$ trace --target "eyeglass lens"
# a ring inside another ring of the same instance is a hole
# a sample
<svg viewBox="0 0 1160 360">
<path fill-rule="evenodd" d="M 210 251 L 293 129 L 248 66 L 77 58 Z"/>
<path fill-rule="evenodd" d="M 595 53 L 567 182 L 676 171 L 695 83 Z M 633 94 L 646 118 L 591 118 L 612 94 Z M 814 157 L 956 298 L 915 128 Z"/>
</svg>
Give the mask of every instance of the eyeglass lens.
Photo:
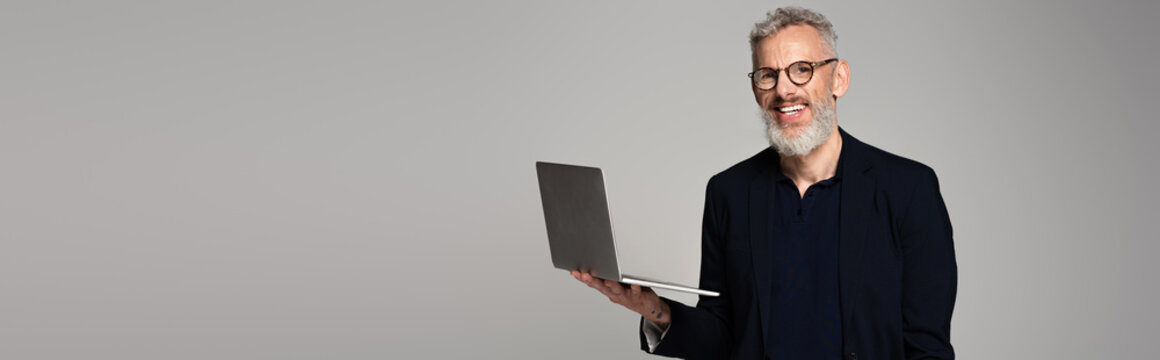
<svg viewBox="0 0 1160 360">
<path fill-rule="evenodd" d="M 791 82 L 797 85 L 803 85 L 812 79 L 813 67 L 809 62 L 803 61 L 798 61 L 785 68 L 788 77 Z M 760 89 L 767 90 L 774 88 L 776 86 L 779 76 L 779 70 L 767 68 L 762 68 L 754 72 L 753 77 L 754 84 Z"/>
</svg>

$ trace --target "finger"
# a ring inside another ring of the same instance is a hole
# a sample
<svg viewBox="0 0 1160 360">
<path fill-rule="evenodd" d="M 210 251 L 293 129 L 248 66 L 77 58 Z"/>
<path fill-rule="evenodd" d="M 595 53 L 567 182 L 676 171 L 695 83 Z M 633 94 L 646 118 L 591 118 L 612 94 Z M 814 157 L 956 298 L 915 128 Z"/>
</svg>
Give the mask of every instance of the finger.
<svg viewBox="0 0 1160 360">
<path fill-rule="evenodd" d="M 603 293 L 605 290 L 603 284 L 603 282 L 598 280 L 592 279 L 588 279 L 584 281 L 586 285 L 594 289 L 601 290 Z"/>
<path fill-rule="evenodd" d="M 590 276 L 585 277 L 586 273 L 576 271 L 574 276 L 575 276 L 577 280 L 590 286 L 592 284 L 590 284 L 592 277 Z"/>
<path fill-rule="evenodd" d="M 597 283 L 592 287 L 608 298 L 613 302 L 617 302 L 621 301 L 621 297 L 613 293 L 612 290 L 607 287 L 602 283 Z"/>
<path fill-rule="evenodd" d="M 618 284 L 610 280 L 606 280 L 595 277 L 587 273 L 581 273 L 582 280 L 590 287 L 596 290 L 614 302 L 618 303 L 623 302 L 623 296 L 615 292 L 618 287 L 609 286 L 609 283 Z"/>
<path fill-rule="evenodd" d="M 591 287 L 595 289 L 599 290 L 603 293 L 610 293 L 611 289 L 608 289 L 605 285 L 604 280 L 597 278 L 591 276 L 585 273 L 582 277 L 584 282 Z"/>
<path fill-rule="evenodd" d="M 583 272 L 581 272 L 579 276 L 581 281 L 589 285 L 590 286 L 592 286 L 593 278 L 590 274 Z"/>
<path fill-rule="evenodd" d="M 611 290 L 605 284 L 605 280 L 585 273 L 584 276 L 585 281 L 591 285 L 591 286 L 603 288 L 606 290 Z"/>
<path fill-rule="evenodd" d="M 615 281 L 605 280 L 603 284 L 612 297 L 615 297 L 614 302 L 623 303 L 628 303 L 629 300 L 627 292 L 621 284 Z"/>
<path fill-rule="evenodd" d="M 618 295 L 618 296 L 623 294 L 623 288 L 619 283 L 609 280 L 605 280 L 603 285 L 607 286 L 612 293 Z"/>
<path fill-rule="evenodd" d="M 596 278 L 594 277 L 589 273 L 585 272 L 580 272 L 580 276 L 583 281 L 587 282 L 591 282 L 591 281 Z"/>
<path fill-rule="evenodd" d="M 577 280 L 591 287 L 593 285 L 592 282 L 593 282 L 591 277 L 585 277 L 583 273 L 582 272 L 579 276 L 578 274 Z"/>
<path fill-rule="evenodd" d="M 642 294 L 642 290 L 640 286 L 635 284 L 630 286 L 632 294 L 635 296 L 638 296 Z"/>
</svg>

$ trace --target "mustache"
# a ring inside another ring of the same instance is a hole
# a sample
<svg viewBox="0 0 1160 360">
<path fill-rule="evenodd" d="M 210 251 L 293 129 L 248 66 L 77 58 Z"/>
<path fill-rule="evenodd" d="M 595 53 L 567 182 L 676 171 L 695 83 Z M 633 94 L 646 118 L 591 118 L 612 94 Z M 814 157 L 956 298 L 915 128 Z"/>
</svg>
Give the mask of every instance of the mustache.
<svg viewBox="0 0 1160 360">
<path fill-rule="evenodd" d="M 788 104 L 800 103 L 813 104 L 803 97 L 796 96 L 789 98 L 776 98 L 771 102 L 771 106 L 776 108 Z"/>
</svg>

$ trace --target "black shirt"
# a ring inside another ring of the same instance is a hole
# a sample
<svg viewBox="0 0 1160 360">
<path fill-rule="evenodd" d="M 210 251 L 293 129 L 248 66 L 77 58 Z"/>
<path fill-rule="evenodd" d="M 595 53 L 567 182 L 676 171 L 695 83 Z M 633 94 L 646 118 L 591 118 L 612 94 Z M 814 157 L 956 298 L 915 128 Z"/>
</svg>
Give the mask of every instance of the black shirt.
<svg viewBox="0 0 1160 360">
<path fill-rule="evenodd" d="M 842 347 L 838 273 L 839 213 L 841 188 L 840 178 L 836 176 L 811 185 L 803 198 L 791 178 L 784 176 L 780 171 L 776 174 L 770 211 L 770 254 L 773 266 L 769 330 L 766 336 L 767 352 L 771 360 L 790 359 L 842 359 Z"/>
</svg>

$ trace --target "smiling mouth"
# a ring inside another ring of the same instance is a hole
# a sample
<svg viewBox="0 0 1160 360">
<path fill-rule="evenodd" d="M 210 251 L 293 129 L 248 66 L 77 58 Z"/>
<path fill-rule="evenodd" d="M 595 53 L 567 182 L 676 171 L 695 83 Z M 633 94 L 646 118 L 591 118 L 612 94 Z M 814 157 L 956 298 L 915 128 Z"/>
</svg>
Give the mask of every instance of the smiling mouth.
<svg viewBox="0 0 1160 360">
<path fill-rule="evenodd" d="M 786 106 L 784 107 L 776 108 L 777 111 L 783 114 L 789 115 L 793 115 L 804 109 L 807 106 L 804 104 L 798 104 L 796 105 Z"/>
</svg>

